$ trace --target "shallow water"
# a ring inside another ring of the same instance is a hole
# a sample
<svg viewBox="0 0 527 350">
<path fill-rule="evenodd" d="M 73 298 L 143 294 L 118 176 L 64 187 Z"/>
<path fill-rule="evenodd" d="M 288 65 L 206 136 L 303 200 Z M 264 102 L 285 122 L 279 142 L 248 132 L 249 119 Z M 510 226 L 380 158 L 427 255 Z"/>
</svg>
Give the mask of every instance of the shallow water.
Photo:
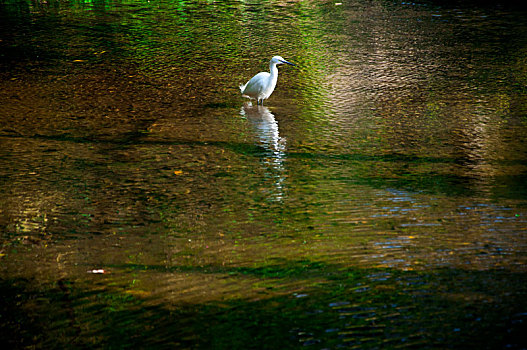
<svg viewBox="0 0 527 350">
<path fill-rule="evenodd" d="M 526 323 L 527 167 L 527 11 L 509 3 L 481 5 L 437 1 L 418 3 L 375 1 L 170 2 L 163 1 L 0 1 L 0 285 L 0 325 L 2 340 L 12 348 L 212 348 L 216 349 L 359 348 L 526 348 L 527 344 L 521 335 Z M 269 58 L 278 53 L 299 67 L 281 67 L 277 89 L 263 107 L 242 99 L 237 86 L 268 66 Z"/>
</svg>

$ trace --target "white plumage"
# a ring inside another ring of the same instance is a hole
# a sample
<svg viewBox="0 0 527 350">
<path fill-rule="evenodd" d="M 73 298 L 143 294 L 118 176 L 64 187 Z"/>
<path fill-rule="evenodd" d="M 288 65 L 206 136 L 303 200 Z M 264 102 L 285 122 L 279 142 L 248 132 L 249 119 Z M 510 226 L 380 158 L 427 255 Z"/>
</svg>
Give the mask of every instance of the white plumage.
<svg viewBox="0 0 527 350">
<path fill-rule="evenodd" d="M 282 64 L 296 65 L 287 61 L 280 56 L 274 56 L 270 61 L 270 73 L 266 72 L 261 72 L 257 74 L 244 85 L 240 85 L 242 96 L 257 100 L 257 104 L 263 104 L 263 101 L 271 95 L 275 88 L 278 76 L 278 70 L 277 65 Z"/>
</svg>

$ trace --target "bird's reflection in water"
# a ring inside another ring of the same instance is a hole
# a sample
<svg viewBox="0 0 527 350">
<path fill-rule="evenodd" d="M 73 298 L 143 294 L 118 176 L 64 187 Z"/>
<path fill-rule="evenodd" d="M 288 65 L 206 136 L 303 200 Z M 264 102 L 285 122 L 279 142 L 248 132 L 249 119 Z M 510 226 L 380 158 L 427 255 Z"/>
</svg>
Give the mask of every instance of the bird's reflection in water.
<svg viewBox="0 0 527 350">
<path fill-rule="evenodd" d="M 268 199 L 274 201 L 282 201 L 284 196 L 284 181 L 286 177 L 285 173 L 284 162 L 286 158 L 285 148 L 286 140 L 280 137 L 279 132 L 278 124 L 273 115 L 267 107 L 260 105 L 253 106 L 251 103 L 245 103 L 241 110 L 240 114 L 248 120 L 255 132 L 258 138 L 258 143 L 262 148 L 261 160 L 265 166 L 265 180 L 273 183 L 265 189 Z"/>
</svg>

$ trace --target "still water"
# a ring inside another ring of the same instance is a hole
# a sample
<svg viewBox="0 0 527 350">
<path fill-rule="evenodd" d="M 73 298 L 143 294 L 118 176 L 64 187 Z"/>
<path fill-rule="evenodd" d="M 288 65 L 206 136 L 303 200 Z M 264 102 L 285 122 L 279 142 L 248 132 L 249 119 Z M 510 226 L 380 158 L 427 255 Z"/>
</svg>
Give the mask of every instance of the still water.
<svg viewBox="0 0 527 350">
<path fill-rule="evenodd" d="M 452 1 L 408 2 L 380 0 L 310 1 L 209 1 L 1 0 L 0 15 L 0 340 L 10 348 L 305 349 L 423 348 L 526 349 L 523 335 L 527 322 L 527 11 L 506 3 L 478 4 Z M 269 58 L 279 54 L 299 67 L 281 67 L 277 89 L 263 107 L 240 97 L 238 85 L 268 67 Z"/>
</svg>

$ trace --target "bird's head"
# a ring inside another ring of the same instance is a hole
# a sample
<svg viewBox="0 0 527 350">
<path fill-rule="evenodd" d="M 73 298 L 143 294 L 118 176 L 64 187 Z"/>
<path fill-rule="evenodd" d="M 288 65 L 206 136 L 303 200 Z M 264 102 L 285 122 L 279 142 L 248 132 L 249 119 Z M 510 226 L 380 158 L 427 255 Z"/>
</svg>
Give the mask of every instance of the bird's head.
<svg viewBox="0 0 527 350">
<path fill-rule="evenodd" d="M 271 63 L 278 64 L 276 65 L 283 64 L 288 64 L 293 66 L 297 66 L 296 65 L 290 62 L 286 61 L 283 57 L 279 56 L 275 56 L 271 59 Z"/>
</svg>

